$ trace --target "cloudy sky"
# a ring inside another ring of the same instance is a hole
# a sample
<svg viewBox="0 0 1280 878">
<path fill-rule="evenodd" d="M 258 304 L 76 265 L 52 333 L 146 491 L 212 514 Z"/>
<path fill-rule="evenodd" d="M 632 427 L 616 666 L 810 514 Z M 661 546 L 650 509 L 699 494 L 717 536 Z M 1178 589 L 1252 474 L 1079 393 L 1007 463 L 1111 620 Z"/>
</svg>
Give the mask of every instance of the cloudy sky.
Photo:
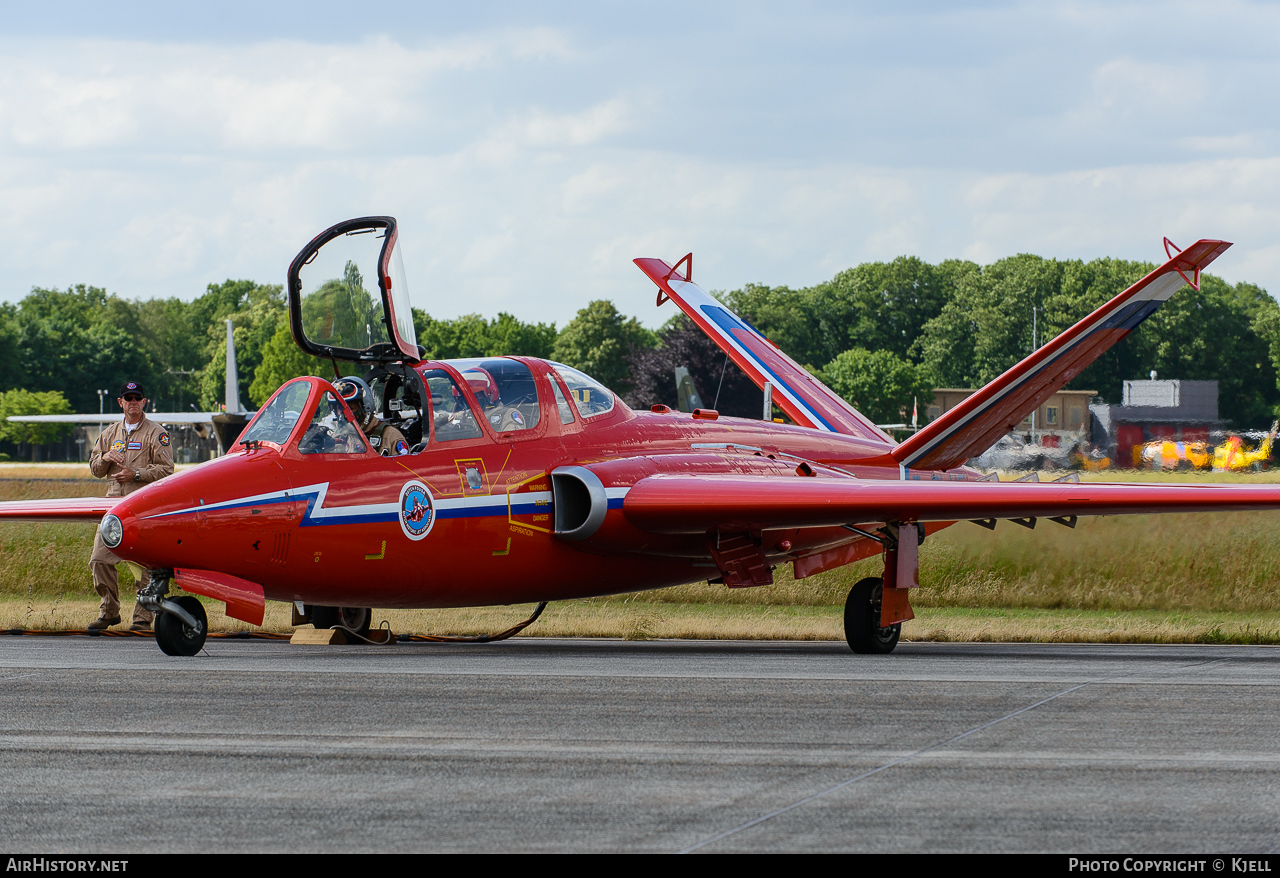
<svg viewBox="0 0 1280 878">
<path fill-rule="evenodd" d="M 126 297 L 192 296 L 228 277 L 280 283 L 291 256 L 320 229 L 353 215 L 390 214 L 400 218 L 413 302 L 436 316 L 509 311 L 526 320 L 565 322 L 591 298 L 608 298 L 652 326 L 665 319 L 632 257 L 695 254 L 695 278 L 708 288 L 734 288 L 748 282 L 807 286 L 859 262 L 905 255 L 987 261 L 1023 251 L 1064 258 L 1159 258 L 1163 234 L 1182 244 L 1207 236 L 1236 241 L 1214 272 L 1280 292 L 1279 6 L 1242 3 L 509 3 L 308 3 L 221 2 L 193 12 L 169 3 L 4 3 L 0 17 L 0 299 L 16 300 L 33 287 L 94 283 Z"/>
</svg>

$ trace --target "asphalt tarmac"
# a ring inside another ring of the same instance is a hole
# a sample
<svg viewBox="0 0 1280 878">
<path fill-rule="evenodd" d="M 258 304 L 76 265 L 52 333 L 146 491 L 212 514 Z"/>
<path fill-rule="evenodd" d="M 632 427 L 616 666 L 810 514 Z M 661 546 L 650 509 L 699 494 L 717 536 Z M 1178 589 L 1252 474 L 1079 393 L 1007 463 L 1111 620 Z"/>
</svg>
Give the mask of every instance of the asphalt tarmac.
<svg viewBox="0 0 1280 878">
<path fill-rule="evenodd" d="M 212 640 L 195 659 L 166 658 L 149 640 L 0 637 L 0 850 L 8 852 L 702 851 L 1044 851 L 1069 853 L 1253 853 L 1280 848 L 1280 648 L 1232 646 L 905 644 L 888 657 L 856 656 L 837 643 L 644 642 L 520 639 L 492 645 L 405 644 L 388 647 L 302 647 L 282 643 Z"/>
</svg>

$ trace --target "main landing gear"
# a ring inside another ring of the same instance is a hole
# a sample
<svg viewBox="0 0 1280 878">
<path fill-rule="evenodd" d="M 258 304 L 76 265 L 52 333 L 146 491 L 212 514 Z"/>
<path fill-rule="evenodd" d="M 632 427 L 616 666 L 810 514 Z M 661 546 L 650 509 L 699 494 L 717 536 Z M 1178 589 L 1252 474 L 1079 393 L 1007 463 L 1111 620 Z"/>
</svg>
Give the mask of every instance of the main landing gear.
<svg viewBox="0 0 1280 878">
<path fill-rule="evenodd" d="M 877 577 L 870 577 L 857 582 L 852 588 L 846 601 L 844 616 L 844 626 L 847 643 L 853 652 L 860 654 L 887 654 L 893 651 L 897 644 L 901 633 L 901 622 L 884 628 L 880 627 L 883 580 Z"/>
<path fill-rule="evenodd" d="M 194 656 L 203 648 L 208 632 L 207 616 L 201 603 L 194 597 L 185 595 L 172 599 L 168 599 L 169 584 L 173 574 L 173 570 L 152 570 L 149 585 L 138 592 L 137 602 L 155 613 L 155 635 L 157 644 L 167 656 Z"/>
<path fill-rule="evenodd" d="M 313 606 L 308 606 L 311 622 L 317 630 L 322 629 L 341 628 L 352 632 L 363 638 L 367 638 L 371 625 L 372 614 L 370 608 Z"/>
</svg>

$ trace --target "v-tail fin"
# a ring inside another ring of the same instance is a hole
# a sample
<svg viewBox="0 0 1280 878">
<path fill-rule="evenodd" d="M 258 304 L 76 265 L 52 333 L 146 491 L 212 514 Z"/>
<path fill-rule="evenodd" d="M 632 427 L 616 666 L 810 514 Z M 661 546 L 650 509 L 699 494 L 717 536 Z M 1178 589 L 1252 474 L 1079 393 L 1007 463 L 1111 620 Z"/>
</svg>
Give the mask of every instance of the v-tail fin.
<svg viewBox="0 0 1280 878">
<path fill-rule="evenodd" d="M 1199 289 L 1200 272 L 1232 245 L 1228 241 L 1200 240 L 1183 251 L 1170 254 L 1168 261 L 907 439 L 891 453 L 903 468 L 935 470 L 952 468 L 988 449 L 1100 356 L 1127 335 L 1185 284 Z M 1166 252 L 1171 246 L 1166 238 Z"/>
<path fill-rule="evenodd" d="M 771 384 L 772 400 L 798 424 L 818 430 L 862 437 L 881 443 L 893 444 L 893 440 L 838 395 L 824 385 L 759 332 L 691 281 L 691 254 L 674 267 L 657 258 L 638 258 L 633 261 L 660 289 L 658 304 L 671 299 L 762 389 Z M 681 265 L 687 266 L 683 274 L 679 270 Z"/>
</svg>

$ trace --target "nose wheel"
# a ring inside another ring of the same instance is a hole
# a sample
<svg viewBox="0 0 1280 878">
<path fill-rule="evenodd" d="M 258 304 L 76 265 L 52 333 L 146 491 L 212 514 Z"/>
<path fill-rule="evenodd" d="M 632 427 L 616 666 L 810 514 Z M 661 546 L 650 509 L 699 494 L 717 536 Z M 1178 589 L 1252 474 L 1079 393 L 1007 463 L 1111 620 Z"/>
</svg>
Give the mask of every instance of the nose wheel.
<svg viewBox="0 0 1280 878">
<path fill-rule="evenodd" d="M 167 594 L 175 571 L 167 569 L 155 569 L 150 571 L 148 586 L 138 591 L 137 603 L 155 613 L 155 636 L 157 644 L 167 656 L 193 656 L 201 650 L 205 643 L 208 631 L 207 616 L 202 604 L 194 597 L 186 595 L 170 599 Z"/>
<path fill-rule="evenodd" d="M 166 655 L 175 656 L 195 656 L 205 644 L 208 629 L 207 616 L 202 605 L 196 598 L 184 595 L 165 603 L 175 604 L 185 612 L 189 619 L 183 619 L 175 612 L 163 612 L 155 619 L 155 633 L 157 644 Z"/>
<path fill-rule="evenodd" d="M 860 654 L 887 654 L 893 651 L 900 639 L 901 623 L 885 627 L 880 627 L 882 591 L 882 580 L 877 577 L 868 577 L 853 585 L 846 602 L 844 616 L 844 625 L 847 643 L 853 652 Z"/>
</svg>

